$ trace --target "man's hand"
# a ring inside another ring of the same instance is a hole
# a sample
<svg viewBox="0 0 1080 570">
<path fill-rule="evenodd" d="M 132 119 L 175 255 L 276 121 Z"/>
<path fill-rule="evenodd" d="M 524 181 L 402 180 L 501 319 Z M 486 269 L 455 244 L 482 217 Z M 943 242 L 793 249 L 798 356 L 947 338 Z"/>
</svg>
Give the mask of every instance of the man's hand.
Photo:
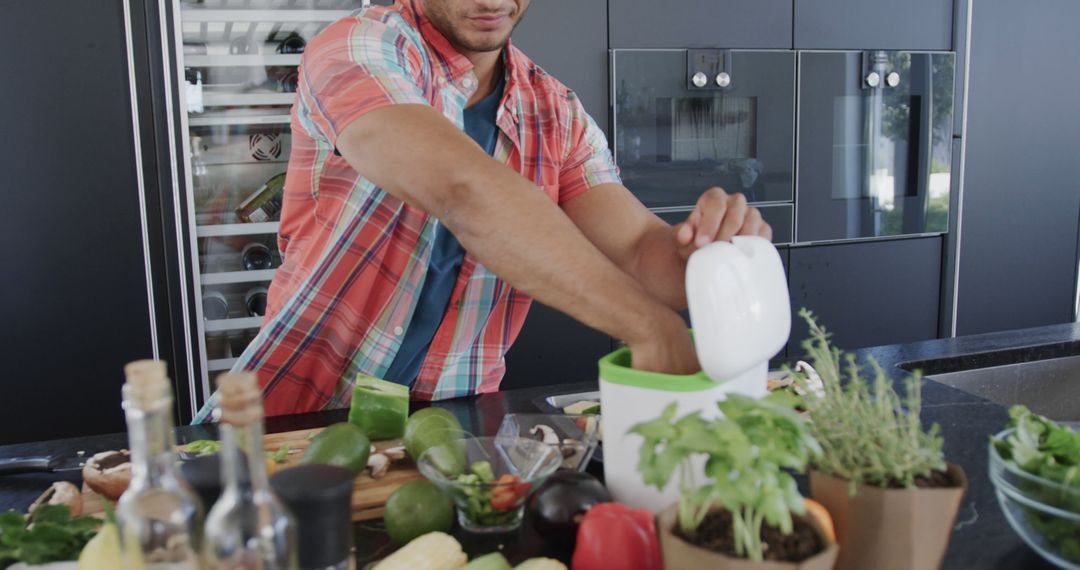
<svg viewBox="0 0 1080 570">
<path fill-rule="evenodd" d="M 693 341 L 682 318 L 673 311 L 665 310 L 649 321 L 648 335 L 636 340 L 626 340 L 631 352 L 633 369 L 680 375 L 694 374 L 701 370 Z"/>
<path fill-rule="evenodd" d="M 685 222 L 678 224 L 674 228 L 680 255 L 685 259 L 697 249 L 715 241 L 726 241 L 737 235 L 756 235 L 772 240 L 772 228 L 764 222 L 760 213 L 756 208 L 748 206 L 745 196 L 741 193 L 727 194 L 722 188 L 714 187 L 706 191 L 699 199 L 694 209 Z"/>
</svg>

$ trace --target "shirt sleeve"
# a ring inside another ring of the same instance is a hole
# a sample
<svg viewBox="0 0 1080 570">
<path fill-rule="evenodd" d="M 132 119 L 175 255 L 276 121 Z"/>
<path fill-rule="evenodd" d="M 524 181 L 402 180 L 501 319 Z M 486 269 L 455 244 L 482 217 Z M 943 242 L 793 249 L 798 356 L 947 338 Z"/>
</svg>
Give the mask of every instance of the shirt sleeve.
<svg viewBox="0 0 1080 570">
<path fill-rule="evenodd" d="M 603 132 L 585 110 L 576 96 L 571 92 L 569 100 L 570 108 L 570 117 L 569 152 L 559 173 L 559 204 L 563 204 L 594 186 L 607 183 L 621 183 L 619 173 L 609 149 L 606 137 Z"/>
<path fill-rule="evenodd" d="M 424 96 L 421 57 L 417 44 L 398 28 L 380 21 L 358 17 L 340 21 L 326 28 L 305 50 L 301 65 L 296 114 L 298 120 L 312 136 L 322 138 L 336 146 L 338 136 L 352 121 L 376 109 L 395 104 L 431 104 Z"/>
</svg>

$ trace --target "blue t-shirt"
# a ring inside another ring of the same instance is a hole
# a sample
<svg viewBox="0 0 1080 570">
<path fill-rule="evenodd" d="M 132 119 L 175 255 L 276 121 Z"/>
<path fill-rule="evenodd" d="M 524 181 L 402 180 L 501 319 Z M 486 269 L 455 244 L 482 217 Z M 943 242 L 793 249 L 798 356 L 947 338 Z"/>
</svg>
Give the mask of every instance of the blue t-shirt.
<svg viewBox="0 0 1080 570">
<path fill-rule="evenodd" d="M 384 375 L 387 380 L 410 386 L 414 383 L 435 334 L 444 317 L 465 253 L 464 248 L 442 223 L 436 226 L 430 262 L 413 316 L 405 332 L 402 344 L 394 361 Z M 504 90 L 504 80 L 500 80 L 494 91 L 482 100 L 464 110 L 464 130 L 474 141 L 490 155 L 494 153 L 497 136 L 496 115 Z"/>
</svg>

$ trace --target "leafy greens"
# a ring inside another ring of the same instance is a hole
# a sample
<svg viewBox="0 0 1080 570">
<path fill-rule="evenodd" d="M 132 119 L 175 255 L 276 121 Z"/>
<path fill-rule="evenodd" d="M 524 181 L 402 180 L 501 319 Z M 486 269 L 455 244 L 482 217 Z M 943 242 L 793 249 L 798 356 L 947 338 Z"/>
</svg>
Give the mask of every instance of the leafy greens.
<svg viewBox="0 0 1080 570">
<path fill-rule="evenodd" d="M 69 508 L 65 505 L 53 505 L 45 504 L 36 508 L 32 516 L 32 525 L 28 525 L 28 517 L 14 510 L 0 513 L 0 570 L 20 561 L 33 565 L 76 559 L 84 546 L 96 533 L 103 521 L 93 517 L 71 517 Z"/>
</svg>

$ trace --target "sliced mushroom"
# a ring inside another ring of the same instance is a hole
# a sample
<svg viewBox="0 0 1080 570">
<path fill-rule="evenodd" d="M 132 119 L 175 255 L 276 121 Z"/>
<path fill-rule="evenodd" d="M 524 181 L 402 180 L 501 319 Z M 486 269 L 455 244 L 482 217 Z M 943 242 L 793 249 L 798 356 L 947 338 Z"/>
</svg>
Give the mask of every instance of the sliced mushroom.
<svg viewBox="0 0 1080 570">
<path fill-rule="evenodd" d="M 406 456 L 406 450 L 404 446 L 398 446 L 394 447 L 391 447 L 384 450 L 381 453 L 385 455 L 393 462 L 403 460 Z"/>
<path fill-rule="evenodd" d="M 374 479 L 378 479 L 382 477 L 388 472 L 390 465 L 390 459 L 385 455 L 381 453 L 371 454 L 368 460 L 367 465 L 371 475 Z"/>
<path fill-rule="evenodd" d="M 546 425 L 538 424 L 533 427 L 529 430 L 530 435 L 536 436 L 539 434 L 543 434 L 536 438 L 546 444 L 553 445 L 557 445 L 560 443 L 558 435 L 555 433 L 554 429 Z"/>
<path fill-rule="evenodd" d="M 126 450 L 108 451 L 96 454 L 87 461 L 83 469 L 83 480 L 94 491 L 100 493 L 111 500 L 117 500 L 126 489 L 132 477 L 130 458 L 130 453 Z"/>
<path fill-rule="evenodd" d="M 40 506 L 44 504 L 57 505 L 61 504 L 69 506 L 71 517 L 80 516 L 82 512 L 82 498 L 80 490 L 73 483 L 60 481 L 53 483 L 41 496 L 40 495 L 28 509 L 31 514 Z"/>
<path fill-rule="evenodd" d="M 817 397 L 824 397 L 825 393 L 824 384 L 817 372 L 810 364 L 804 361 L 797 361 L 794 371 L 806 374 L 806 388 Z M 801 395 L 802 390 L 796 390 Z"/>
</svg>

